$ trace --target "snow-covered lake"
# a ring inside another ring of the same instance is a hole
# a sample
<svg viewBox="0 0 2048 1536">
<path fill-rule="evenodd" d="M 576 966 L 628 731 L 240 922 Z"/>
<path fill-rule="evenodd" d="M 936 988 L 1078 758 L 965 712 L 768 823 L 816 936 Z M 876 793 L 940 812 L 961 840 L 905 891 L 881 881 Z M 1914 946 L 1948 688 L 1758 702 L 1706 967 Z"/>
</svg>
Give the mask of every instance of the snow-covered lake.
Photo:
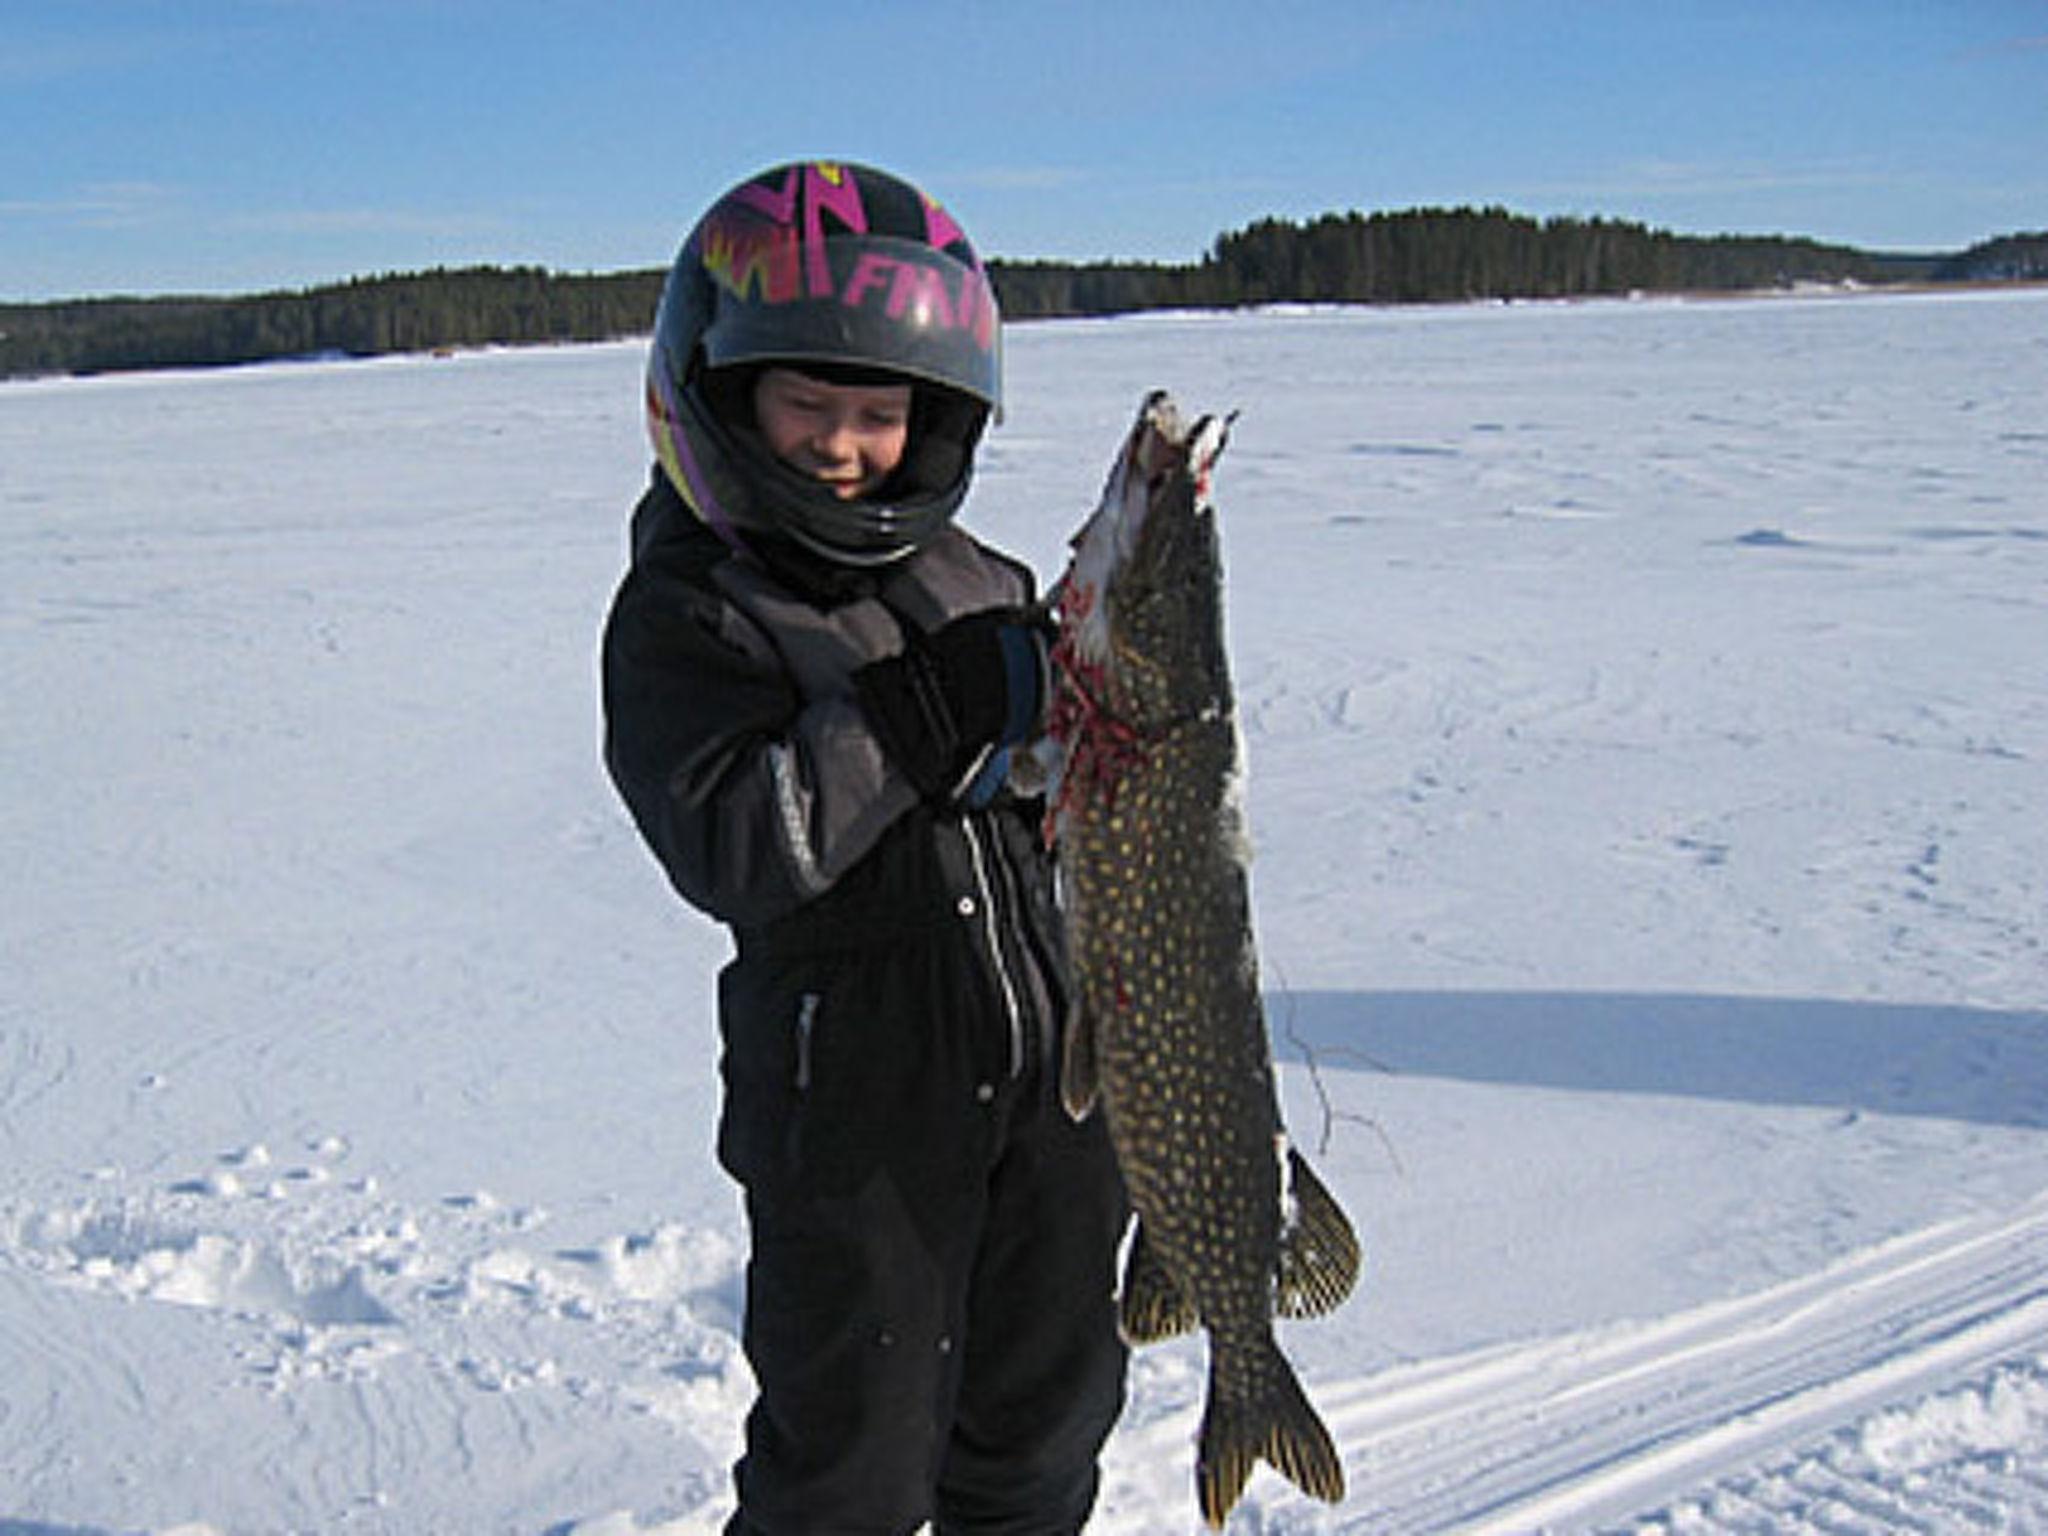
<svg viewBox="0 0 2048 1536">
<path fill-rule="evenodd" d="M 1291 1121 L 1366 1237 L 1369 1274 L 1345 1310 L 1282 1336 L 1347 1455 L 1351 1500 L 1331 1512 L 1260 1472 L 1236 1531 L 2048 1529 L 2048 292 L 1982 294 L 1171 316 L 1012 328 L 1007 422 L 992 434 L 967 522 L 1052 575 L 1144 390 L 1243 412 L 1218 477 L 1251 785 L 1260 939 Z M 735 1339 L 743 1231 L 709 1148 L 716 1089 L 711 979 L 726 941 L 674 902 L 599 771 L 594 647 L 647 461 L 638 416 L 640 347 L 618 346 L 0 385 L 0 1533 L 715 1533 L 750 1385 Z M 1190 1532 L 1199 1345 L 1141 1354 L 1094 1531 Z"/>
</svg>

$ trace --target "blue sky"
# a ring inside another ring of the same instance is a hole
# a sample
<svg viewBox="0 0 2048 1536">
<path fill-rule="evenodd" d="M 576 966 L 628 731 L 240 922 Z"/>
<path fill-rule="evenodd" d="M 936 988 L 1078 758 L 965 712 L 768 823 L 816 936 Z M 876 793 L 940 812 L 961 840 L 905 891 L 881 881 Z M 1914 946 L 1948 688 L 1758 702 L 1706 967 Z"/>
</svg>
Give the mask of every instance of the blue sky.
<svg viewBox="0 0 2048 1536">
<path fill-rule="evenodd" d="M 987 255 L 1193 260 L 1221 233 L 1261 217 L 1458 203 L 1630 218 L 1687 232 L 1793 233 L 1881 249 L 1955 249 L 1999 233 L 2048 227 L 2048 0 L 1243 0 L 1124 5 L 1117 0 L 729 0 L 659 4 L 437 0 L 0 0 L 0 299 L 295 287 L 359 274 L 486 260 L 593 272 L 665 264 L 705 201 L 743 174 L 791 156 L 844 155 L 902 171 L 947 202 Z"/>
</svg>

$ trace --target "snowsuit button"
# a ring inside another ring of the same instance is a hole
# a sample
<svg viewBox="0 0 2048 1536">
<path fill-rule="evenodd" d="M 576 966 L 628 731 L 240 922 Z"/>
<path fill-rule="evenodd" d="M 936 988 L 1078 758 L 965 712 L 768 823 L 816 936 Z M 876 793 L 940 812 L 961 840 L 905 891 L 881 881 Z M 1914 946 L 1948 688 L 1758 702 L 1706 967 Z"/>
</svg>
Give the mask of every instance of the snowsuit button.
<svg viewBox="0 0 2048 1536">
<path fill-rule="evenodd" d="M 992 1102 L 995 1097 L 996 1091 L 994 1085 L 984 1081 L 976 1087 L 975 1094 L 977 1101 L 985 1105 Z"/>
<path fill-rule="evenodd" d="M 961 917 L 971 917 L 975 914 L 976 906 L 974 898 L 970 895 L 963 895 L 958 898 L 956 909 Z"/>
</svg>

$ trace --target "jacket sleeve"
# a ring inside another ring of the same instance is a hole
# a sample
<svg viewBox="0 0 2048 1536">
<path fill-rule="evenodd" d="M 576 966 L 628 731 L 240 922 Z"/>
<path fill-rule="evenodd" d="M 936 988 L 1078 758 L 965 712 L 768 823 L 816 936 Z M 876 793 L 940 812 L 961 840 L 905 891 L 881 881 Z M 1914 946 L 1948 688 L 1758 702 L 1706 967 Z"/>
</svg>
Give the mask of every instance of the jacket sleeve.
<svg viewBox="0 0 2048 1536">
<path fill-rule="evenodd" d="M 762 629 L 707 583 L 658 558 L 638 560 L 619 589 L 606 629 L 602 657 L 606 765 L 639 828 L 677 891 L 694 906 L 728 923 L 747 927 L 779 918 L 832 887 L 918 799 L 913 786 L 892 768 L 852 697 L 806 697 Z"/>
</svg>

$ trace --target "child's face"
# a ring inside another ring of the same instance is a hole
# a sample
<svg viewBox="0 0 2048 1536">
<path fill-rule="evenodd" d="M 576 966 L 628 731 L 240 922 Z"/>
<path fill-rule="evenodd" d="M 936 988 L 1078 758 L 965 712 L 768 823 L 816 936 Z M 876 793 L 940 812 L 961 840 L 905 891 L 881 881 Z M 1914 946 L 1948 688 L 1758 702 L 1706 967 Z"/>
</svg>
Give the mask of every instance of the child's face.
<svg viewBox="0 0 2048 1536">
<path fill-rule="evenodd" d="M 769 367 L 756 381 L 754 402 L 757 425 L 770 451 L 790 467 L 825 484 L 839 499 L 855 499 L 872 493 L 899 465 L 907 443 L 912 395 L 911 385 L 838 385 L 819 380 L 791 369 Z"/>
</svg>

